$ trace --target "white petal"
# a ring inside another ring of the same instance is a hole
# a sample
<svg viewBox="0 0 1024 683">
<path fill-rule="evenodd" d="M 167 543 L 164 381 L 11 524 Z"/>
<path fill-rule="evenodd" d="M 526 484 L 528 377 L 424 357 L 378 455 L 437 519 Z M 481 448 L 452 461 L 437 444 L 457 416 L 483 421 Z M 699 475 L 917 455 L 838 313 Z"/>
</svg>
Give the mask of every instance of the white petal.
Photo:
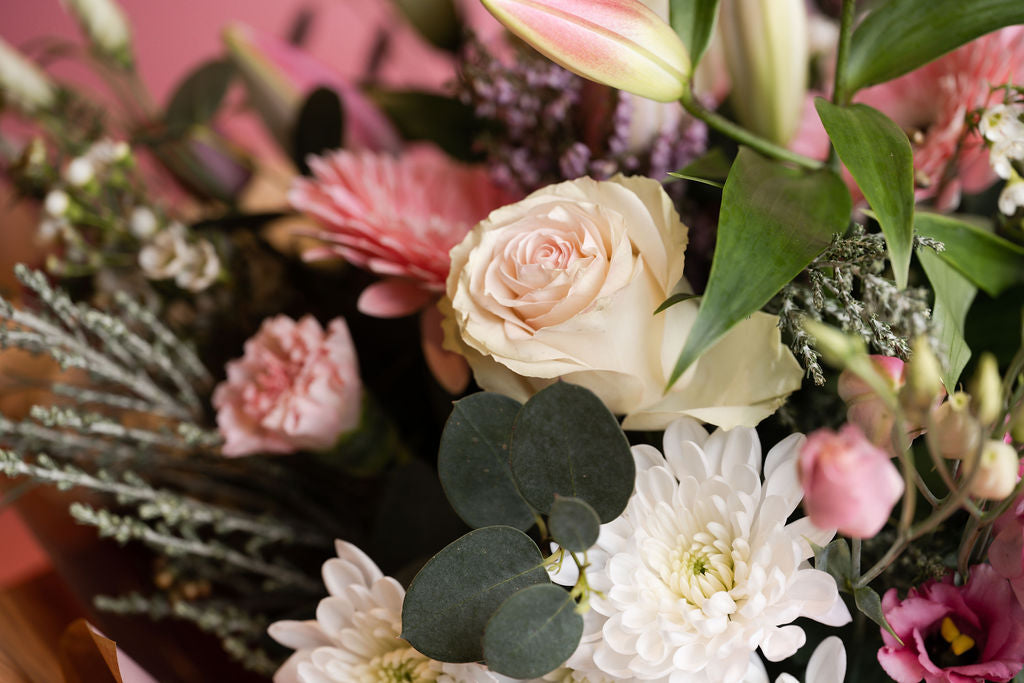
<svg viewBox="0 0 1024 683">
<path fill-rule="evenodd" d="M 330 645 L 331 641 L 325 634 L 323 630 L 315 620 L 300 621 L 284 620 L 270 624 L 267 633 L 276 641 L 282 645 L 295 650 Z"/>
<path fill-rule="evenodd" d="M 374 562 L 358 547 L 350 543 L 336 539 L 335 545 L 337 554 L 340 559 L 349 561 L 358 567 L 362 573 L 364 578 L 363 584 L 368 586 L 377 580 L 383 577 L 383 574 Z"/>
<path fill-rule="evenodd" d="M 845 648 L 841 639 L 835 636 L 830 636 L 821 642 L 812 655 L 809 661 L 805 677 L 805 683 L 842 683 L 845 676 L 847 661 L 847 656 Z"/>
<path fill-rule="evenodd" d="M 800 544 L 803 551 L 803 558 L 813 557 L 813 550 L 810 544 L 812 543 L 820 547 L 824 547 L 835 537 L 836 529 L 822 529 L 816 526 L 811 522 L 809 517 L 802 517 L 792 522 L 785 527 L 786 532 L 795 541 Z"/>
<path fill-rule="evenodd" d="M 762 641 L 760 647 L 765 657 L 770 661 L 780 661 L 791 656 L 804 644 L 806 637 L 802 629 L 797 626 L 789 625 L 781 627 L 769 629 L 766 636 Z"/>
</svg>

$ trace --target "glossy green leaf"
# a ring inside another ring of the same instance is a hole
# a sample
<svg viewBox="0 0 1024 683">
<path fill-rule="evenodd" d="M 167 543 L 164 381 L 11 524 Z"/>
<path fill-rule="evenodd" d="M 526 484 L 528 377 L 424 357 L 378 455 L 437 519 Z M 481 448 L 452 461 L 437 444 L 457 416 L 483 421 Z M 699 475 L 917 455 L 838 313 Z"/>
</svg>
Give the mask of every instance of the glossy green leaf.
<svg viewBox="0 0 1024 683">
<path fill-rule="evenodd" d="M 857 608 L 866 616 L 878 625 L 885 629 L 899 641 L 902 643 L 902 641 L 892 628 L 886 619 L 882 611 L 880 598 L 877 592 L 868 586 L 864 586 L 854 590 L 854 597 Z"/>
<path fill-rule="evenodd" d="M 600 529 L 600 520 L 593 508 L 585 501 L 578 498 L 558 496 L 551 507 L 549 514 L 548 528 L 552 539 L 562 547 L 574 552 L 583 552 L 590 548 L 597 540 Z"/>
<path fill-rule="evenodd" d="M 225 59 L 205 62 L 188 74 L 178 86 L 169 101 L 165 113 L 165 122 L 178 134 L 191 126 L 208 122 L 217 112 L 236 73 L 234 65 L 230 60 Z"/>
<path fill-rule="evenodd" d="M 901 289 L 906 287 L 913 243 L 914 198 L 913 153 L 907 136 L 892 120 L 877 110 L 862 104 L 839 107 L 818 96 L 814 101 L 820 118 L 841 160 L 853 176 L 874 212 L 887 242 L 890 260 L 897 285 Z"/>
<path fill-rule="evenodd" d="M 983 291 L 994 297 L 1013 285 L 1024 283 L 1024 248 L 968 222 L 947 216 L 921 212 L 915 216 L 915 228 L 920 235 L 941 241 L 946 248 L 939 256 Z"/>
<path fill-rule="evenodd" d="M 461 29 L 457 12 L 453 0 L 392 0 L 416 30 L 433 45 L 444 50 L 453 51 L 457 50 L 461 42 Z"/>
<path fill-rule="evenodd" d="M 310 93 L 300 109 L 292 130 L 292 159 L 303 173 L 309 173 L 306 157 L 341 148 L 343 144 L 345 120 L 344 109 L 339 95 L 329 88 L 321 87 Z"/>
<path fill-rule="evenodd" d="M 529 586 L 550 583 L 540 552 L 535 543 L 521 531 L 508 526 L 493 526 L 473 531 L 450 544 L 428 561 L 412 581 L 403 603 L 401 636 L 421 652 L 436 660 L 451 662 L 479 661 L 483 656 L 481 636 L 488 621 L 500 605 L 514 593 Z"/>
<path fill-rule="evenodd" d="M 670 24 L 687 47 L 693 67 L 696 68 L 707 48 L 713 34 L 718 14 L 719 0 L 670 0 Z"/>
<path fill-rule="evenodd" d="M 509 463 L 509 445 L 513 424 L 521 406 L 517 401 L 496 393 L 479 392 L 456 402 L 442 434 L 438 460 L 438 473 L 448 499 L 454 509 L 469 526 L 476 528 L 502 524 L 525 530 L 534 524 L 533 512 L 516 488 Z"/>
<path fill-rule="evenodd" d="M 824 547 L 813 546 L 815 557 L 815 569 L 827 572 L 836 580 L 837 585 L 841 591 L 848 591 L 852 572 L 852 558 L 849 546 L 844 538 L 837 538 Z"/>
<path fill-rule="evenodd" d="M 515 422 L 510 450 L 512 471 L 521 494 L 535 509 L 548 514 L 557 496 L 577 497 L 584 500 L 592 506 L 603 524 L 615 519 L 625 507 L 633 490 L 635 467 L 628 442 L 615 417 L 593 393 L 582 387 L 564 382 L 557 382 L 533 396 L 520 411 Z"/>
<path fill-rule="evenodd" d="M 727 178 L 732 162 L 721 148 L 717 147 L 677 171 L 667 173 L 672 177 L 699 182 L 719 188 L 723 187 L 723 182 Z"/>
<path fill-rule="evenodd" d="M 762 157 L 748 148 L 741 148 L 724 187 L 717 242 L 708 284 L 695 322 L 669 381 L 670 387 L 694 361 L 736 324 L 763 306 L 828 246 L 834 234 L 846 232 L 851 210 L 851 199 L 845 184 L 835 173 L 827 169 L 811 172 L 800 171 Z"/>
<path fill-rule="evenodd" d="M 966 317 L 977 292 L 977 288 L 937 254 L 927 249 L 920 249 L 918 253 L 918 258 L 932 286 L 935 296 L 932 317 L 936 332 L 936 337 L 946 361 L 944 365 L 943 382 L 948 392 L 953 392 L 961 375 L 971 356 L 971 351 L 967 344 L 964 335 Z"/>
<path fill-rule="evenodd" d="M 575 650 L 583 633 L 583 618 L 575 612 L 576 603 L 565 589 L 551 584 L 528 587 L 514 594 L 501 605 L 487 624 L 483 641 L 484 658 L 489 669 L 517 679 L 539 678 L 559 667 Z"/>
<path fill-rule="evenodd" d="M 473 160 L 478 156 L 473 147 L 473 142 L 481 125 L 470 107 L 453 98 L 427 92 L 372 89 L 366 92 L 373 101 L 391 120 L 404 138 L 408 140 L 423 140 L 435 143 L 451 156 L 461 160 Z"/>
<path fill-rule="evenodd" d="M 1016 0 L 889 0 L 870 13 L 853 32 L 845 79 L 845 91 L 852 95 L 858 89 L 890 80 L 915 69 L 980 36 L 1005 26 L 1024 23 L 1024 2 Z"/>
</svg>

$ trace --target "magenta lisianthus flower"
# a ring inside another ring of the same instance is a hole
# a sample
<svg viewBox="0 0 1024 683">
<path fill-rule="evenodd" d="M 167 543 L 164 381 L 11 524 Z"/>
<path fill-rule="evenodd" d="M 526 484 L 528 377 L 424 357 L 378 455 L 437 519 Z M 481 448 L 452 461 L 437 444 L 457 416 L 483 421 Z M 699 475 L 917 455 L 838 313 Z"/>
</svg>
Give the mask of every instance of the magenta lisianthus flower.
<svg viewBox="0 0 1024 683">
<path fill-rule="evenodd" d="M 364 313 L 378 317 L 398 317 L 420 310 L 443 293 L 450 266 L 449 249 L 460 243 L 472 227 L 492 211 L 516 199 L 494 185 L 486 168 L 459 164 L 432 147 L 415 147 L 401 157 L 363 152 L 341 151 L 309 159 L 313 177 L 296 180 L 288 196 L 292 206 L 318 219 L 325 228 L 314 235 L 326 244 L 303 255 L 309 260 L 339 257 L 386 278 L 365 289 L 360 298 L 358 307 Z"/>
<path fill-rule="evenodd" d="M 869 538 L 877 534 L 885 524 L 892 509 L 904 492 L 904 481 L 891 461 L 890 455 L 870 442 L 855 424 L 846 424 L 838 433 L 828 429 L 820 429 L 809 435 L 800 452 L 798 466 L 800 481 L 804 490 L 804 508 L 813 524 L 820 528 L 834 528 L 845 535 L 857 538 Z"/>
<path fill-rule="evenodd" d="M 311 315 L 297 321 L 281 315 L 264 321 L 258 333 L 246 342 L 244 356 L 227 364 L 227 380 L 216 386 L 213 397 L 219 431 L 226 441 L 221 452 L 229 457 L 261 453 L 289 453 L 300 450 L 325 450 L 334 445 L 341 435 L 357 426 L 361 417 L 362 389 L 354 346 L 344 319 L 338 318 L 329 324 L 326 332 Z"/>
<path fill-rule="evenodd" d="M 981 136 L 968 128 L 967 114 L 975 109 L 987 107 L 1001 100 L 1002 92 L 992 92 L 992 87 L 1008 83 L 1019 84 L 1024 81 L 1024 26 L 1011 26 L 981 37 L 946 55 L 901 77 L 858 92 L 854 100 L 874 107 L 890 117 L 907 132 L 913 147 L 917 199 L 935 198 L 936 205 L 943 210 L 955 208 L 962 192 L 977 193 L 989 187 L 998 178 L 989 163 L 988 151 Z M 814 108 L 809 102 L 805 110 L 801 128 L 791 146 L 794 150 L 822 158 L 828 153 L 828 141 Z"/>
<path fill-rule="evenodd" d="M 889 676 L 899 683 L 974 683 L 1010 681 L 1024 666 L 1024 609 L 1014 599 L 1009 583 L 987 564 L 971 567 L 969 580 L 962 586 L 953 585 L 951 575 L 940 581 L 931 581 L 909 592 L 906 598 L 900 602 L 895 588 L 889 590 L 882 599 L 883 614 L 903 644 L 885 630 L 881 629 L 884 645 L 878 652 L 878 660 Z"/>
</svg>

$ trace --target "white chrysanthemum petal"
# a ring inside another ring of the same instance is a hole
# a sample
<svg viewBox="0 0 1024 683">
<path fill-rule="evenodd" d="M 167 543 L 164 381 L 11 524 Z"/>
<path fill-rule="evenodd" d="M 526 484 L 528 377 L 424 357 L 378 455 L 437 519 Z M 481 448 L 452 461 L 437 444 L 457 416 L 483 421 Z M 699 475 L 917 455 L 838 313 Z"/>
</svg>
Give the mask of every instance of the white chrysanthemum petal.
<svg viewBox="0 0 1024 683">
<path fill-rule="evenodd" d="M 812 655 L 809 661 L 805 678 L 806 683 L 842 683 L 846 672 L 847 656 L 845 648 L 841 639 L 835 636 L 830 636 L 823 640 Z"/>
<path fill-rule="evenodd" d="M 271 624 L 267 633 L 276 641 L 283 646 L 294 649 L 312 648 L 322 646 L 330 645 L 330 641 L 319 626 L 317 621 L 313 620 L 301 621 L 285 620 Z"/>
<path fill-rule="evenodd" d="M 379 579 L 383 578 L 383 574 L 374 562 L 358 547 L 350 543 L 340 540 L 335 540 L 335 548 L 338 558 L 349 562 L 359 568 L 362 573 L 364 578 L 363 585 L 370 585 Z"/>
<path fill-rule="evenodd" d="M 793 625 L 771 628 L 759 647 L 768 661 L 780 661 L 793 655 L 806 641 L 806 636 L 801 628 Z"/>
<path fill-rule="evenodd" d="M 639 445 L 632 448 L 633 457 L 638 472 L 647 470 L 652 467 L 661 466 L 665 465 L 665 460 L 661 453 L 654 447 L 646 445 Z"/>
</svg>

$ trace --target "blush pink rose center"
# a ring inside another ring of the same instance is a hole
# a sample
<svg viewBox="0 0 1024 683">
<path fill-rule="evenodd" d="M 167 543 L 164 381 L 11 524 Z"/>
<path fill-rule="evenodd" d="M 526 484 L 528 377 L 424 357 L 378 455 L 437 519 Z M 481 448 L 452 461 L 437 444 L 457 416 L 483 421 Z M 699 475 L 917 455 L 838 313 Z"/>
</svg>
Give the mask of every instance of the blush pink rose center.
<svg viewBox="0 0 1024 683">
<path fill-rule="evenodd" d="M 341 434 L 357 425 L 360 417 L 362 391 L 353 344 L 344 320 L 338 319 L 331 322 L 326 333 L 317 321 L 308 315 L 296 323 L 285 315 L 266 320 L 257 335 L 247 342 L 244 357 L 228 364 L 226 381 L 218 386 L 213 397 L 219 428 L 225 439 L 224 454 L 234 456 L 261 452 L 286 453 L 304 449 L 321 450 L 332 446 Z"/>
</svg>

